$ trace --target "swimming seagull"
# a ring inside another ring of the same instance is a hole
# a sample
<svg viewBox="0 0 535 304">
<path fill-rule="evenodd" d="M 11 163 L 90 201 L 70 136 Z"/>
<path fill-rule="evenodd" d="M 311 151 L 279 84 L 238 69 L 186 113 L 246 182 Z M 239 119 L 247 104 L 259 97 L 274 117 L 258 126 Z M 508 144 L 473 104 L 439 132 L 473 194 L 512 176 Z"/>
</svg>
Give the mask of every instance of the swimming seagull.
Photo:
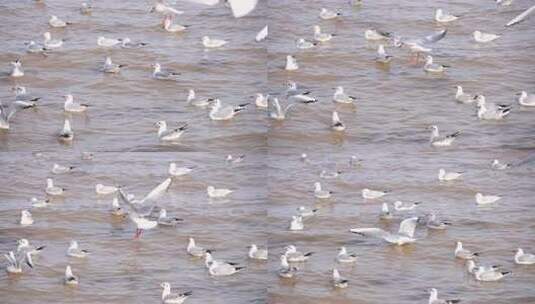
<svg viewBox="0 0 535 304">
<path fill-rule="evenodd" d="M 4 107 L 4 106 L 0 100 L 0 129 L 7 130 L 10 128 L 10 121 L 17 110 L 13 105 L 12 103 L 9 107 L 9 108 Z"/>
<path fill-rule="evenodd" d="M 414 234 L 418 218 L 419 217 L 412 217 L 404 220 L 400 223 L 399 229 L 397 233 L 393 233 L 383 230 L 379 228 L 353 228 L 349 231 L 363 236 L 369 236 L 374 237 L 381 238 L 390 243 L 397 245 L 403 245 L 415 242 Z"/>
<path fill-rule="evenodd" d="M 387 203 L 383 203 L 381 209 L 380 216 L 379 214 L 380 219 L 387 220 L 389 220 L 393 218 L 393 216 L 392 212 L 390 212 L 389 208 Z"/>
<path fill-rule="evenodd" d="M 186 249 L 188 254 L 195 257 L 204 257 L 206 252 L 207 251 L 203 248 L 195 244 L 195 240 L 193 238 L 189 238 L 189 241 Z"/>
<path fill-rule="evenodd" d="M 454 252 L 455 257 L 460 259 L 467 260 L 473 259 L 481 254 L 478 252 L 471 252 L 470 250 L 464 249 L 462 243 L 459 241 L 457 241 L 456 246 L 456 248 Z"/>
<path fill-rule="evenodd" d="M 482 195 L 481 193 L 477 193 L 475 196 L 477 206 L 478 205 L 484 205 L 491 204 L 501 199 L 501 197 L 500 196 L 490 195 Z"/>
<path fill-rule="evenodd" d="M 257 93 L 255 99 L 255 105 L 259 108 L 266 108 L 268 107 L 268 103 L 269 95 L 264 95 L 260 93 Z"/>
<path fill-rule="evenodd" d="M 56 163 L 55 163 L 52 168 L 51 171 L 53 174 L 58 174 L 56 175 L 63 174 L 73 171 L 72 170 L 76 168 L 73 166 L 63 166 Z"/>
<path fill-rule="evenodd" d="M 230 154 L 225 158 L 225 162 L 228 164 L 233 164 L 240 163 L 245 159 L 245 155 L 244 154 L 238 155 L 235 157 Z"/>
<path fill-rule="evenodd" d="M 485 96 L 481 95 L 477 95 L 476 98 L 478 111 L 477 109 L 477 115 L 479 119 L 484 120 L 500 120 L 504 118 L 509 114 L 512 109 L 512 105 L 499 105 L 492 103 L 486 101 Z"/>
<path fill-rule="evenodd" d="M 325 179 L 334 179 L 338 177 L 342 174 L 342 171 L 332 171 L 322 170 L 320 173 L 319 177 Z"/>
<path fill-rule="evenodd" d="M 121 48 L 124 48 L 131 49 L 143 47 L 148 45 L 148 43 L 144 42 L 132 42 L 130 38 L 126 37 L 121 39 Z"/>
<path fill-rule="evenodd" d="M 440 9 L 436 9 L 435 14 L 435 21 L 442 23 L 447 23 L 458 19 L 460 17 L 447 13 L 445 13 L 442 9 L 438 8 Z"/>
<path fill-rule="evenodd" d="M 424 71 L 432 73 L 443 73 L 446 69 L 450 67 L 451 66 L 439 64 L 433 62 L 433 58 L 431 55 L 427 55 L 426 60 L 424 67 Z"/>
<path fill-rule="evenodd" d="M 438 297 L 438 293 L 437 289 L 433 288 L 432 288 L 428 290 L 428 291 L 430 295 L 429 297 L 428 304 L 451 304 L 458 303 L 462 300 L 454 299 L 439 299 Z"/>
<path fill-rule="evenodd" d="M 169 175 L 173 177 L 177 177 L 189 174 L 190 173 L 193 171 L 193 168 L 189 167 L 177 167 L 177 164 L 175 163 L 170 163 L 168 171 Z"/>
<path fill-rule="evenodd" d="M 209 111 L 209 116 L 211 120 L 217 121 L 224 120 L 229 120 L 233 118 L 236 114 L 246 109 L 246 107 L 248 103 L 237 105 L 239 106 L 222 106 L 221 102 L 219 99 L 215 99 L 212 103 L 212 107 L 210 113 Z"/>
<path fill-rule="evenodd" d="M 455 98 L 458 102 L 467 104 L 475 101 L 475 95 L 472 95 L 464 93 L 462 87 L 458 85 L 457 87 L 456 85 L 457 90 L 456 93 Z"/>
<path fill-rule="evenodd" d="M 314 40 L 318 42 L 326 42 L 330 40 L 335 36 L 334 34 L 322 33 L 319 25 L 314 25 L 313 30 L 314 28 Z"/>
<path fill-rule="evenodd" d="M 81 14 L 86 15 L 90 15 L 92 12 L 92 8 L 91 4 L 84 2 L 82 4 L 81 2 L 80 12 Z"/>
<path fill-rule="evenodd" d="M 318 99 L 312 96 L 310 96 L 311 91 L 307 91 L 305 92 L 304 92 L 292 95 L 288 97 L 288 100 L 290 100 L 302 103 L 307 104 L 318 102 Z"/>
<path fill-rule="evenodd" d="M 393 205 L 394 205 L 394 209 L 397 211 L 409 211 L 414 209 L 419 206 L 420 202 L 406 203 L 401 202 L 403 201 L 395 201 Z"/>
<path fill-rule="evenodd" d="M 164 15 L 179 15 L 184 13 L 184 12 L 167 5 L 161 0 L 157 0 L 157 1 L 154 6 L 151 7 L 149 11 L 150 13 L 155 12 Z"/>
<path fill-rule="evenodd" d="M 452 181 L 457 179 L 461 177 L 463 173 L 461 172 L 447 172 L 442 168 L 440 169 L 439 170 L 438 177 L 439 181 Z"/>
<path fill-rule="evenodd" d="M 207 259 L 206 265 L 207 265 L 209 273 L 212 276 L 225 276 L 232 275 L 240 271 L 246 267 L 244 267 L 236 266 L 236 264 L 212 260 L 209 260 L 208 257 L 211 257 L 209 250 L 205 255 Z"/>
<path fill-rule="evenodd" d="M 54 28 L 61 28 L 66 27 L 66 26 L 71 24 L 71 23 L 63 21 L 56 16 L 52 14 L 48 22 L 49 25 Z"/>
<path fill-rule="evenodd" d="M 439 147 L 450 146 L 460 133 L 460 131 L 441 137 L 439 131 L 438 127 L 436 125 L 432 125 L 427 129 L 431 129 L 431 133 L 430 142 L 432 146 Z"/>
<path fill-rule="evenodd" d="M 327 199 L 331 197 L 332 191 L 324 190 L 323 190 L 320 182 L 315 182 L 314 185 L 315 189 L 314 190 L 314 196 L 319 199 Z"/>
<path fill-rule="evenodd" d="M 499 6 L 510 6 L 512 4 L 513 0 L 496 0 L 496 4 Z"/>
<path fill-rule="evenodd" d="M 173 33 L 181 32 L 185 31 L 188 27 L 189 26 L 185 26 L 178 24 L 174 24 L 173 25 L 171 16 L 167 16 L 164 18 L 163 27 L 165 30 L 165 31 Z"/>
<path fill-rule="evenodd" d="M 340 248 L 336 258 L 337 262 L 342 263 L 352 263 L 356 262 L 357 258 L 357 255 L 355 254 L 351 254 L 347 252 L 346 247 L 342 246 Z"/>
<path fill-rule="evenodd" d="M 19 255 L 15 255 L 13 251 L 11 251 L 7 254 L 4 254 L 4 256 L 8 262 L 8 264 L 6 267 L 6 271 L 11 274 L 20 274 L 22 273 L 22 269 L 23 263 L 25 263 L 31 268 L 33 268 L 33 263 L 30 252 L 26 252 L 25 254 Z"/>
<path fill-rule="evenodd" d="M 375 59 L 376 62 L 384 64 L 390 63 L 390 62 L 393 57 L 387 54 L 384 48 L 384 45 L 380 44 L 378 47 L 377 52 Z"/>
<path fill-rule="evenodd" d="M 34 222 L 32 215 L 28 210 L 22 210 L 21 213 L 20 219 L 19 221 L 20 225 L 24 226 L 28 226 L 33 224 Z"/>
<path fill-rule="evenodd" d="M 10 76 L 16 78 L 24 76 L 24 72 L 22 68 L 22 62 L 18 59 L 17 58 L 14 62 L 10 62 L 12 69 L 10 73 Z"/>
<path fill-rule="evenodd" d="M 32 205 L 32 208 L 41 208 L 46 207 L 49 205 L 50 201 L 49 199 L 39 199 L 35 197 L 32 197 L 30 201 Z"/>
<path fill-rule="evenodd" d="M 267 25 L 261 29 L 257 34 L 255 38 L 255 40 L 256 42 L 260 42 L 266 39 L 268 35 L 268 25 Z"/>
<path fill-rule="evenodd" d="M 215 100 L 212 98 L 196 98 L 196 95 L 194 90 L 193 89 L 189 89 L 188 93 L 187 102 L 188 103 L 195 106 L 200 107 L 205 107 L 209 105 L 209 103 Z"/>
<path fill-rule="evenodd" d="M 315 42 L 311 42 L 306 40 L 303 38 L 299 38 L 296 42 L 296 47 L 299 49 L 309 49 L 315 47 L 317 44 Z"/>
<path fill-rule="evenodd" d="M 317 212 L 320 209 L 314 209 L 307 207 L 303 206 L 299 206 L 301 207 L 296 208 L 297 214 L 302 217 L 304 218 L 314 216 Z"/>
<path fill-rule="evenodd" d="M 535 95 L 533 94 L 528 95 L 525 91 L 521 91 L 523 92 L 516 94 L 519 95 L 518 100 L 519 104 L 523 106 L 534 107 L 535 105 Z"/>
<path fill-rule="evenodd" d="M 161 66 L 159 63 L 155 63 L 152 65 L 153 69 L 152 77 L 159 80 L 177 80 L 177 76 L 181 75 L 180 74 L 180 73 L 172 71 L 166 70 L 162 70 Z"/>
<path fill-rule="evenodd" d="M 65 95 L 64 110 L 66 112 L 74 113 L 78 113 L 85 112 L 89 106 L 88 104 L 84 104 L 76 103 L 74 101 L 73 96 L 74 95 L 69 94 Z"/>
<path fill-rule="evenodd" d="M 490 269 L 479 267 L 477 267 L 474 273 L 474 277 L 479 281 L 487 282 L 491 282 L 498 281 L 511 274 L 511 272 L 509 271 L 502 271 Z"/>
<path fill-rule="evenodd" d="M 268 260 L 268 250 L 266 249 L 259 249 L 256 244 L 251 244 L 250 247 L 248 254 L 248 256 L 250 259 L 261 260 Z"/>
<path fill-rule="evenodd" d="M 473 32 L 473 37 L 476 42 L 481 43 L 487 43 L 495 40 L 501 37 L 501 35 L 492 34 L 490 33 L 485 33 L 477 30 Z"/>
<path fill-rule="evenodd" d="M 66 267 L 64 280 L 64 284 L 69 285 L 78 285 L 79 283 L 78 279 L 77 277 L 73 275 L 72 270 L 70 265 L 67 265 Z"/>
<path fill-rule="evenodd" d="M 431 213 L 425 216 L 426 217 L 421 218 L 424 222 L 427 228 L 435 230 L 443 230 L 447 228 L 447 226 L 451 226 L 451 223 L 446 221 L 441 221 L 437 220 L 435 213 Z"/>
<path fill-rule="evenodd" d="M 64 40 L 62 39 L 52 39 L 51 34 L 50 32 L 46 32 L 43 34 L 44 40 L 43 44 L 46 49 L 51 49 L 60 48 L 63 44 Z"/>
<path fill-rule="evenodd" d="M 297 251 L 297 248 L 293 245 L 289 245 L 285 247 L 285 251 L 284 255 L 286 256 L 288 262 L 304 262 L 308 260 L 314 253 L 314 252 L 303 253 L 299 251 Z"/>
<path fill-rule="evenodd" d="M 103 72 L 108 73 L 119 73 L 121 69 L 122 68 L 126 66 L 124 65 L 112 63 L 111 57 L 107 56 L 105 59 L 104 66 L 103 64 L 102 70 Z"/>
<path fill-rule="evenodd" d="M 193 294 L 192 291 L 187 291 L 183 293 L 178 294 L 174 293 L 171 293 L 171 287 L 170 283 L 166 282 L 164 282 L 159 285 L 163 288 L 161 299 L 163 304 L 181 304 L 185 302 L 187 298 Z"/>
<path fill-rule="evenodd" d="M 154 124 L 158 127 L 158 130 L 157 135 L 160 141 L 174 141 L 178 140 L 187 129 L 188 128 L 188 124 L 186 123 L 182 125 L 175 129 L 168 129 L 166 121 L 159 121 Z"/>
<path fill-rule="evenodd" d="M 47 178 L 46 183 L 45 193 L 48 195 L 53 196 L 59 196 L 64 194 L 65 189 L 54 185 L 53 179 L 49 178 Z"/>
<path fill-rule="evenodd" d="M 15 105 L 24 109 L 36 106 L 35 102 L 41 99 L 41 97 L 37 97 L 33 96 L 27 92 L 26 87 L 22 86 L 15 86 L 15 87 L 11 89 L 15 92 Z"/>
<path fill-rule="evenodd" d="M 278 275 L 282 278 L 293 278 L 296 274 L 298 270 L 298 268 L 293 266 L 290 266 L 287 259 L 286 255 L 282 254 L 280 258 L 281 264 L 281 265 L 278 271 Z"/>
<path fill-rule="evenodd" d="M 79 258 L 83 258 L 87 257 L 88 254 L 89 256 L 89 251 L 84 249 L 80 249 L 77 241 L 76 240 L 72 240 L 71 239 L 70 244 L 67 250 L 67 256 L 72 257 Z"/>
<path fill-rule="evenodd" d="M 373 29 L 369 29 L 365 30 L 364 35 L 366 40 L 376 41 L 379 40 L 386 40 L 391 38 L 392 34 L 388 32 L 385 32 L 377 30 L 372 28 Z"/>
<path fill-rule="evenodd" d="M 331 126 L 332 130 L 340 132 L 345 130 L 345 126 L 339 117 L 337 112 L 335 111 L 333 111 L 332 116 L 332 121 Z"/>
<path fill-rule="evenodd" d="M 286 61 L 285 70 L 290 71 L 294 71 L 298 69 L 299 67 L 297 61 L 295 57 L 291 55 L 287 55 L 286 57 Z"/>
<path fill-rule="evenodd" d="M 106 38 L 102 36 L 101 36 L 97 38 L 97 45 L 103 47 L 112 47 L 118 45 L 119 45 L 122 43 L 123 39 L 119 38 Z"/>
<path fill-rule="evenodd" d="M 120 206 L 119 201 L 117 197 L 114 197 L 112 201 L 111 208 L 111 213 L 113 216 L 122 217 L 126 215 L 128 213 Z"/>
<path fill-rule="evenodd" d="M 535 264 L 535 256 L 534 254 L 524 253 L 523 249 L 519 248 L 518 248 L 515 254 L 514 259 L 515 263 L 521 265 L 530 265 Z"/>
<path fill-rule="evenodd" d="M 220 39 L 215 39 L 211 38 L 208 36 L 203 36 L 202 39 L 202 43 L 205 48 L 219 48 L 227 44 L 228 42 L 228 41 Z"/>
<path fill-rule="evenodd" d="M 118 187 L 112 186 L 108 186 L 98 183 L 100 184 L 96 184 L 95 187 L 96 194 L 101 195 L 107 195 L 114 194 L 118 191 Z"/>
<path fill-rule="evenodd" d="M 175 217 L 169 217 L 167 214 L 167 213 L 166 209 L 162 208 L 161 210 L 160 208 L 159 214 L 157 219 L 158 225 L 165 226 L 176 226 L 178 223 L 183 221 L 183 219 Z"/>
<path fill-rule="evenodd" d="M 334 19 L 342 15 L 341 14 L 341 13 L 329 10 L 325 8 L 321 8 L 319 15 L 320 18 L 324 20 L 329 20 Z"/>
<path fill-rule="evenodd" d="M 212 186 L 208 186 L 207 189 L 207 193 L 210 198 L 221 198 L 225 197 L 229 195 L 234 191 L 229 189 L 223 188 L 216 188 Z"/>
<path fill-rule="evenodd" d="M 47 54 L 45 52 L 49 50 L 45 46 L 41 44 L 38 44 L 34 41 L 32 40 L 26 43 L 26 51 L 29 53 L 41 53 L 45 55 Z"/>
<path fill-rule="evenodd" d="M 341 276 L 339 272 L 335 267 L 332 271 L 332 280 L 334 287 L 339 288 L 344 288 L 348 287 L 348 283 L 349 281 Z"/>
<path fill-rule="evenodd" d="M 336 87 L 333 97 L 333 101 L 338 103 L 347 104 L 354 103 L 352 102 L 356 101 L 356 97 L 348 95 L 344 93 L 344 88 L 341 86 L 337 86 L 339 87 Z"/>
<path fill-rule="evenodd" d="M 513 166 L 512 165 L 508 163 L 502 163 L 497 159 L 495 159 L 491 164 L 491 168 L 497 170 L 504 170 L 509 168 Z"/>
<path fill-rule="evenodd" d="M 44 246 L 35 247 L 31 245 L 30 244 L 28 240 L 23 238 L 24 239 L 17 240 L 17 253 L 21 253 L 21 252 L 30 254 L 30 256 L 34 255 L 38 255 L 46 246 L 42 245 Z"/>
<path fill-rule="evenodd" d="M 290 231 L 300 231 L 304 229 L 303 217 L 299 215 L 295 216 L 292 216 L 292 219 L 289 228 Z"/>
<path fill-rule="evenodd" d="M 473 260 L 467 260 L 465 265 L 466 267 L 467 272 L 471 274 L 475 274 L 478 271 L 485 272 L 489 271 L 492 272 L 496 271 L 502 266 L 498 265 L 492 265 L 488 266 L 480 265 L 476 265 L 476 262 Z"/>
<path fill-rule="evenodd" d="M 535 11 L 535 5 L 533 5 L 517 16 L 511 20 L 506 24 L 506 28 L 507 27 L 514 25 L 523 21 L 528 15 L 534 11 Z"/>
<path fill-rule="evenodd" d="M 388 191 L 384 191 L 372 190 L 365 188 L 362 191 L 362 197 L 366 199 L 376 199 L 382 197 L 388 193 Z"/>
</svg>

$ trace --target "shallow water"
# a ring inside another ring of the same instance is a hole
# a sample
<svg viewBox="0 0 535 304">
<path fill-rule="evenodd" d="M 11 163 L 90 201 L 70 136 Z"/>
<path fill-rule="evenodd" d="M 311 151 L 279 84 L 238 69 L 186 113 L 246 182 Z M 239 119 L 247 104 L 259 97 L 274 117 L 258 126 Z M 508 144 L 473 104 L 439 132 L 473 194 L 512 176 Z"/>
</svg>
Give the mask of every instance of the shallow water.
<svg viewBox="0 0 535 304">
<path fill-rule="evenodd" d="M 80 16 L 76 2 L 60 0 L 39 4 L 29 1 L 0 1 L 1 36 L 0 61 L 6 64 L 0 79 L 0 100 L 10 100 L 12 85 L 25 85 L 32 94 L 43 97 L 38 108 L 17 113 L 8 132 L 0 132 L 0 253 L 12 250 L 20 237 L 47 246 L 33 269 L 16 278 L 0 271 L 0 298 L 2 303 L 143 303 L 160 301 L 160 282 L 167 281 L 178 291 L 193 290 L 194 295 L 185 303 L 427 303 L 426 288 L 437 287 L 441 297 L 462 299 L 466 303 L 535 303 L 535 268 L 514 266 L 511 251 L 518 247 L 534 253 L 534 188 L 535 109 L 519 108 L 513 95 L 520 90 L 534 91 L 533 59 L 535 30 L 533 17 L 505 31 L 503 25 L 531 3 L 517 0 L 512 7 L 495 9 L 493 1 L 448 2 L 374 1 L 352 9 L 345 1 L 262 1 L 251 16 L 235 20 L 223 6 L 206 9 L 179 1 L 178 7 L 187 12 L 178 19 L 192 28 L 184 34 L 169 34 L 160 29 L 158 16 L 148 13 L 149 2 L 125 3 L 118 1 L 95 2 L 92 16 Z M 170 161 L 196 166 L 193 175 L 177 179 L 159 203 L 168 213 L 186 219 L 175 228 L 159 228 L 146 232 L 141 240 L 132 241 L 135 228 L 128 220 L 113 220 L 109 214 L 110 197 L 97 197 L 93 186 L 98 183 L 122 185 L 140 197 L 166 178 Z M 364 41 L 363 30 L 372 26 L 408 37 L 422 37 L 441 27 L 431 21 L 436 5 L 464 17 L 448 26 L 447 37 L 434 46 L 435 61 L 453 66 L 444 76 L 425 75 L 421 64 L 412 63 L 405 49 L 386 48 L 395 58 L 388 69 L 374 63 L 376 44 Z M 290 78 L 311 90 L 320 103 L 295 107 L 285 122 L 270 122 L 265 111 L 250 107 L 231 122 L 210 122 L 206 111 L 185 105 L 186 91 L 193 86 L 200 96 L 216 96 L 229 105 L 253 101 L 254 92 L 280 93 Z M 403 217 L 432 211 L 454 223 L 447 231 L 438 232 L 417 228 L 418 243 L 400 248 L 349 233 L 348 228 L 374 226 L 395 230 Z M 465 273 L 463 264 L 452 257 L 456 240 L 462 240 L 467 248 L 481 252 L 484 264 L 501 264 L 514 275 L 498 283 L 477 283 Z M 42 197 L 46 179 L 55 162 L 78 167 L 72 174 L 53 176 L 58 185 L 68 188 L 66 198 L 53 200 L 49 208 L 32 210 L 36 224 L 23 228 L 17 222 L 21 209 L 29 207 L 29 197 Z M 473 105 L 457 105 L 453 97 L 458 83 L 468 92 L 484 94 L 492 102 L 515 104 L 512 114 L 502 122 L 478 122 Z M 201 260 L 191 259 L 184 250 L 191 235 L 202 246 L 213 249 L 216 258 L 237 262 L 248 268 L 234 276 L 214 279 L 209 276 Z M 67 39 L 63 48 L 46 56 L 25 53 L 23 41 L 40 41 L 51 13 L 75 23 L 66 29 L 51 29 L 52 36 Z M 62 145 L 54 138 L 63 125 L 62 96 L 67 93 L 92 106 L 85 115 L 70 115 L 76 136 L 72 145 Z M 279 254 L 290 243 L 302 250 L 315 252 L 310 261 L 301 266 L 296 281 L 278 279 Z M 350 288 L 334 291 L 329 280 L 338 247 L 344 245 L 359 256 L 355 266 L 337 266 L 343 276 L 350 280 Z M 178 144 L 161 144 L 156 137 L 155 121 L 188 122 L 191 127 Z M 312 38 L 312 25 L 319 23 L 324 31 L 338 34 L 334 40 L 313 50 L 297 51 L 293 42 L 299 37 Z M 423 201 L 414 212 L 399 215 L 390 223 L 377 220 L 381 202 Z M 435 123 L 444 132 L 463 131 L 452 147 L 437 150 L 429 146 L 428 126 Z M 333 200 L 315 201 L 311 193 L 322 169 L 342 169 L 341 178 L 321 181 L 326 188 L 335 192 Z M 319 215 L 305 222 L 304 232 L 287 232 L 290 216 L 299 205 L 320 207 Z M 103 49 L 96 46 L 97 36 L 124 37 L 150 43 L 142 49 Z M 150 79 L 152 62 L 182 72 L 179 82 L 164 82 Z M 253 242 L 270 248 L 269 263 L 248 262 L 245 247 Z M 331 103 L 333 87 L 340 85 L 358 98 L 357 106 L 341 106 Z M 506 32 L 498 41 L 485 45 L 474 44 L 470 34 L 476 28 L 489 32 Z M 237 190 L 228 200 L 208 200 L 204 189 L 210 184 Z M 64 256 L 71 238 L 93 253 L 84 261 Z M 106 55 L 127 67 L 118 75 L 104 75 L 98 70 Z M 203 34 L 231 41 L 221 50 L 203 51 L 200 41 Z M 466 172 L 461 181 L 442 184 L 436 177 L 440 167 Z M 21 58 L 27 76 L 15 81 L 7 77 L 8 61 Z M 337 109 L 348 130 L 341 136 L 328 129 L 332 109 Z M 340 21 L 319 21 L 318 13 L 321 6 L 341 9 L 344 15 Z M 498 203 L 484 208 L 475 206 L 474 193 L 503 195 Z M 364 188 L 392 190 L 382 200 L 364 201 L 359 192 Z M 67 263 L 80 278 L 80 287 L 68 288 L 61 283 Z M 295 72 L 282 71 L 286 54 L 295 54 L 301 68 Z M 517 165 L 506 171 L 490 171 L 489 164 L 495 158 Z M 271 36 L 260 44 L 251 40 L 268 21 Z M 227 154 L 246 154 L 245 162 L 228 166 L 223 160 Z M 347 167 L 351 154 L 363 160 L 359 167 Z M 94 151 L 94 160 L 81 160 L 81 151 Z M 299 154 L 307 153 L 312 163 L 303 163 Z"/>
</svg>

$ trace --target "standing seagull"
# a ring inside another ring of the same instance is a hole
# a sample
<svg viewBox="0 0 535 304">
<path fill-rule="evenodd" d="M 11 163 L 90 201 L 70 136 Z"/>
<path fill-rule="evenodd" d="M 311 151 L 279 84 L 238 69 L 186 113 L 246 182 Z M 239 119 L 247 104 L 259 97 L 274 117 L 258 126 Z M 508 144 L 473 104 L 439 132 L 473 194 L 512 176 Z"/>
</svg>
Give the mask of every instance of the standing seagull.
<svg viewBox="0 0 535 304">
<path fill-rule="evenodd" d="M 401 223 L 399 229 L 397 233 L 393 233 L 383 230 L 379 228 L 354 228 L 350 229 L 350 232 L 365 236 L 369 236 L 381 238 L 390 243 L 397 245 L 403 245 L 415 242 L 414 234 L 418 219 L 418 217 L 413 217 L 405 219 Z"/>
</svg>

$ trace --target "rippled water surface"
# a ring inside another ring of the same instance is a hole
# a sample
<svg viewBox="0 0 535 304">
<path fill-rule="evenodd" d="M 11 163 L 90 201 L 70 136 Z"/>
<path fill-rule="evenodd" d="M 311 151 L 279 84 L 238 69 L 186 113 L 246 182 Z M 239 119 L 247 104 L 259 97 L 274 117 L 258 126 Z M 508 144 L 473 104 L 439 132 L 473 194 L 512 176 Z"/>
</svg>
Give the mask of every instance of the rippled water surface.
<svg viewBox="0 0 535 304">
<path fill-rule="evenodd" d="M 193 290 L 189 303 L 427 303 L 427 288 L 436 287 L 442 297 L 462 299 L 466 303 L 535 303 L 535 267 L 513 265 L 513 252 L 518 246 L 534 253 L 535 109 L 519 107 L 513 95 L 522 90 L 534 93 L 535 17 L 506 30 L 503 25 L 533 3 L 517 0 L 510 7 L 496 8 L 493 1 L 365 1 L 361 7 L 352 7 L 345 1 L 261 1 L 254 13 L 236 20 L 224 5 L 208 8 L 180 1 L 175 5 L 186 12 L 177 21 L 192 26 L 182 35 L 163 32 L 158 15 L 148 13 L 149 1 L 95 1 L 93 15 L 80 15 L 78 1 L 47 0 L 43 3 L 0 0 L 0 63 L 0 101 L 12 101 L 11 87 L 24 84 L 32 94 L 42 97 L 37 108 L 16 112 L 9 131 L 0 131 L 0 253 L 14 249 L 17 239 L 26 238 L 37 245 L 47 246 L 32 268 L 19 277 L 0 272 L 0 303 L 154 303 L 160 301 L 160 283 L 168 280 L 177 291 Z M 185 221 L 174 228 L 158 228 L 146 232 L 141 240 L 131 240 L 136 228 L 129 220 L 114 219 L 108 214 L 112 197 L 96 196 L 94 187 L 97 183 L 122 185 L 140 198 L 167 177 L 167 165 L 171 162 L 195 167 L 193 174 L 175 180 L 158 204 Z M 410 57 L 406 49 L 386 48 L 395 57 L 388 68 L 374 63 L 376 44 L 364 41 L 363 30 L 373 27 L 416 39 L 443 28 L 432 20 L 434 9 L 439 6 L 463 17 L 449 25 L 447 37 L 432 47 L 435 61 L 453 66 L 444 76 L 427 75 Z M 215 122 L 208 119 L 207 110 L 188 106 L 185 101 L 188 88 L 195 88 L 199 96 L 219 97 L 226 104 L 252 103 L 255 92 L 277 94 L 285 106 L 284 83 L 291 79 L 311 90 L 320 103 L 296 106 L 284 122 L 269 122 L 265 111 L 251 106 L 231 122 Z M 347 232 L 352 227 L 379 227 L 394 231 L 402 218 L 433 211 L 454 225 L 441 233 L 417 227 L 415 244 L 397 247 Z M 481 251 L 483 264 L 500 264 L 513 275 L 498 283 L 479 283 L 465 273 L 463 264 L 453 257 L 455 242 L 459 240 L 472 250 Z M 515 103 L 511 115 L 502 122 L 483 122 L 476 119 L 475 106 L 455 103 L 453 86 L 460 84 L 470 93 L 484 94 L 490 102 Z M 231 277 L 211 278 L 200 260 L 190 258 L 184 250 L 191 235 L 204 247 L 213 249 L 216 258 L 240 263 L 247 269 Z M 21 209 L 29 208 L 31 196 L 44 197 L 45 178 L 51 177 L 68 191 L 64 198 L 53 199 L 49 208 L 31 210 L 36 223 L 26 228 L 17 224 Z M 280 255 L 289 243 L 315 255 L 301 266 L 296 280 L 280 280 L 277 275 Z M 178 144 L 162 144 L 157 140 L 155 121 L 188 122 L 190 127 Z M 64 47 L 45 56 L 25 53 L 24 41 L 39 40 L 47 29 L 54 37 L 66 39 Z M 377 219 L 381 204 L 397 200 L 423 202 L 413 213 L 398 214 L 390 223 Z M 316 24 L 337 36 L 330 42 L 306 51 L 296 51 L 295 40 L 301 36 L 312 40 L 312 26 Z M 440 149 L 430 147 L 427 127 L 433 123 L 446 133 L 461 130 L 461 135 L 451 147 Z M 288 232 L 288 223 L 296 207 L 303 205 L 319 208 L 317 216 L 306 221 L 304 232 Z M 141 49 L 97 48 L 96 37 L 127 37 L 150 44 Z M 182 73 L 178 82 L 151 80 L 151 66 L 154 61 Z M 66 115 L 63 111 L 63 94 L 92 105 L 85 115 Z M 246 246 L 252 243 L 270 247 L 270 260 L 266 263 L 247 261 Z M 71 146 L 59 143 L 56 138 L 65 117 L 71 118 L 76 138 Z M 93 253 L 85 260 L 70 259 L 64 254 L 72 238 Z M 336 85 L 359 98 L 354 106 L 335 105 L 331 100 Z M 343 245 L 359 256 L 354 266 L 335 265 L 336 249 Z M 104 75 L 99 69 L 106 55 L 127 66 L 119 75 Z M 503 34 L 502 38 L 485 45 L 475 44 L 470 35 L 474 29 Z M 206 185 L 235 189 L 229 200 L 208 200 Z M 204 51 L 200 41 L 204 34 L 230 41 L 223 49 Z M 331 269 L 336 266 L 350 282 L 347 289 L 335 291 L 330 282 Z M 444 184 L 437 181 L 438 168 L 465 172 L 462 180 Z M 15 81 L 8 76 L 8 62 L 20 57 L 27 75 Z M 475 192 L 504 196 L 498 203 L 485 207 L 475 206 Z M 329 129 L 331 113 L 335 108 L 348 128 L 343 134 L 335 134 Z M 61 284 L 67 263 L 80 278 L 80 286 L 72 289 Z M 314 200 L 313 183 L 318 181 L 334 192 L 332 200 Z M 360 193 L 363 188 L 391 190 L 383 200 L 363 200 Z M 340 20 L 322 21 L 318 17 L 320 7 L 342 10 Z M 48 29 L 47 20 L 53 14 L 73 23 L 65 29 Z M 294 72 L 283 71 L 285 55 L 294 53 L 301 68 Z M 53 176 L 49 171 L 54 163 L 76 166 L 73 173 Z M 495 158 L 515 164 L 510 170 L 492 171 L 488 165 Z M 271 34 L 265 42 L 256 43 L 253 37 L 267 23 Z M 229 165 L 224 162 L 226 154 L 246 154 L 245 162 Z M 323 169 L 343 171 L 338 179 L 323 180 L 318 177 Z M 351 154 L 362 160 L 360 166 L 348 167 Z M 94 152 L 94 160 L 81 160 L 82 151 Z M 307 153 L 310 162 L 300 161 L 300 153 Z"/>
</svg>

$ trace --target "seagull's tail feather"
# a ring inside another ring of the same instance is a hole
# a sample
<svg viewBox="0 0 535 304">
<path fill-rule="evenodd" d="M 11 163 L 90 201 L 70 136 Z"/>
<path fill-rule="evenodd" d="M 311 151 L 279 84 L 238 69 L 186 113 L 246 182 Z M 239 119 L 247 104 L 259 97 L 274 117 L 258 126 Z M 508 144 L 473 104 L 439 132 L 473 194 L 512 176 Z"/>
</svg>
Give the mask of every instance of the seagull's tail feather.
<svg viewBox="0 0 535 304">
<path fill-rule="evenodd" d="M 316 252 L 309 252 L 303 255 L 306 257 L 312 256 L 312 255 Z"/>
<path fill-rule="evenodd" d="M 246 268 L 247 267 L 241 266 L 243 267 L 235 267 L 236 272 L 237 271 L 240 271 Z"/>
</svg>

